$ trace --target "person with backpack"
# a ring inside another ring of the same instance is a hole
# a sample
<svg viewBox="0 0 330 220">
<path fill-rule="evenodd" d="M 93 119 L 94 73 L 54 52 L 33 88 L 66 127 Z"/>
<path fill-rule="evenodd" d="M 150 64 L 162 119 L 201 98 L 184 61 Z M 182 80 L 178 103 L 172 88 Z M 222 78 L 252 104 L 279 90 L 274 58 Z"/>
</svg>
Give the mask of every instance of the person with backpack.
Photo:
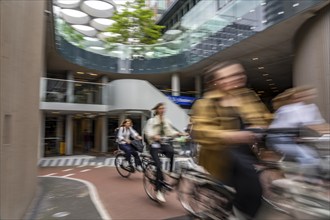
<svg viewBox="0 0 330 220">
<path fill-rule="evenodd" d="M 142 164 L 137 151 L 133 145 L 132 144 L 132 140 L 142 140 L 142 137 L 138 134 L 136 130 L 133 129 L 133 124 L 131 120 L 129 119 L 125 119 L 122 123 L 118 130 L 117 136 L 116 138 L 119 145 L 119 149 L 125 152 L 126 160 L 125 162 L 130 164 L 124 164 L 125 168 L 127 166 L 133 166 L 131 163 L 131 155 L 135 156 L 134 157 L 136 168 L 134 168 L 140 172 L 144 171 L 142 170 Z"/>
</svg>

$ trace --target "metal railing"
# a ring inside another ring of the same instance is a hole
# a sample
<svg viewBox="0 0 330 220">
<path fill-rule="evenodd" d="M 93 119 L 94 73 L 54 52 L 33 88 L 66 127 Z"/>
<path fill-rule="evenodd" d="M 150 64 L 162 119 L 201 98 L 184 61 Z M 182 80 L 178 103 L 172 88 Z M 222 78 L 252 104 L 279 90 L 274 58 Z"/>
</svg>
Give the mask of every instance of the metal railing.
<svg viewBox="0 0 330 220">
<path fill-rule="evenodd" d="M 263 0 L 233 0 L 222 6 L 215 14 L 212 18 L 207 20 L 196 28 L 192 29 L 185 29 L 173 40 L 157 44 L 149 45 L 135 45 L 111 44 L 101 40 L 90 41 L 85 38 L 78 42 L 74 42 L 72 37 L 64 31 L 66 23 L 61 17 L 54 15 L 56 49 L 68 60 L 76 64 L 100 71 L 123 73 L 159 73 L 173 71 L 187 67 L 231 46 L 290 17 L 307 9 L 308 8 L 324 1 L 320 0 L 295 0 L 277 1 L 277 7 L 272 6 L 271 1 Z"/>
</svg>

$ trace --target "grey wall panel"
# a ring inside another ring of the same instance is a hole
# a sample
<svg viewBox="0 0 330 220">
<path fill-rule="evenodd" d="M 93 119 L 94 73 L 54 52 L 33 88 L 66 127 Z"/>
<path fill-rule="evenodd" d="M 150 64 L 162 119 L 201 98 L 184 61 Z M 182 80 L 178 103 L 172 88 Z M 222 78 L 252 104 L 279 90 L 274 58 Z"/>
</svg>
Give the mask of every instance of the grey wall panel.
<svg viewBox="0 0 330 220">
<path fill-rule="evenodd" d="M 122 80 L 116 80 L 109 83 L 109 110 L 151 110 L 157 103 L 162 102 L 166 103 L 167 110 L 166 115 L 173 123 L 176 128 L 182 130 L 188 124 L 189 118 L 185 110 L 170 100 L 161 92 L 155 87 L 148 82 L 143 80 L 124 79 Z"/>
<path fill-rule="evenodd" d="M 35 195 L 37 184 L 37 170 L 40 122 L 41 115 L 39 109 L 39 87 L 40 78 L 44 71 L 44 34 L 45 30 L 44 25 L 45 18 L 44 9 L 45 1 L 39 1 L 22 0 L 18 1 L 0 1 L 0 91 L 0 205 L 0 219 L 22 219 Z"/>
</svg>

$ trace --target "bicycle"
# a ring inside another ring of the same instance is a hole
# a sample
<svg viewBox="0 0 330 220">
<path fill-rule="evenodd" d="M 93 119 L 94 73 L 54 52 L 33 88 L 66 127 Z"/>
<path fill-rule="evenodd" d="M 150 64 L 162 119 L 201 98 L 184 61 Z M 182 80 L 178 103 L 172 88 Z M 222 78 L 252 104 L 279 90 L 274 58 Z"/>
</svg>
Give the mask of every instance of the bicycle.
<svg viewBox="0 0 330 220">
<path fill-rule="evenodd" d="M 268 151 L 262 150 L 260 144 L 264 141 L 262 136 L 268 131 L 266 130 L 260 131 L 252 130 L 260 134 L 260 139 L 255 144 L 251 146 L 251 150 L 255 153 L 259 161 L 256 165 L 256 172 L 258 172 L 262 183 L 263 191 L 263 200 L 271 206 L 274 210 L 299 220 L 302 215 L 307 215 L 321 219 L 329 219 L 330 215 L 328 208 L 330 204 L 330 200 L 316 195 L 320 193 L 320 189 L 313 189 L 313 185 L 307 186 L 303 184 L 288 180 L 285 175 L 286 171 L 283 166 L 283 156 L 272 154 L 271 160 L 264 158 Z M 186 203 L 181 203 L 186 210 L 195 217 L 202 219 L 228 219 L 228 217 L 235 214 L 232 203 L 235 196 L 235 190 L 227 186 L 213 178 L 208 174 L 192 170 L 183 175 L 190 175 L 189 181 L 192 189 L 187 196 L 190 200 L 186 199 Z"/>
<path fill-rule="evenodd" d="M 130 164 L 134 164 L 134 158 L 135 157 L 131 156 L 131 160 L 130 162 L 126 160 L 125 152 L 119 150 L 115 158 L 115 166 L 117 171 L 122 177 L 127 178 L 133 173 L 135 173 L 136 169 L 134 165 L 130 165 Z M 143 153 L 139 153 L 139 156 L 142 164 L 141 165 L 143 170 L 145 170 L 146 166 L 149 162 L 151 157 L 150 155 Z"/>
<path fill-rule="evenodd" d="M 174 149 L 175 155 L 181 155 L 181 157 L 176 157 L 174 161 L 174 172 L 178 175 L 175 177 L 170 175 L 166 172 L 162 172 L 165 174 L 165 180 L 161 183 L 163 192 L 170 192 L 177 188 L 179 200 L 184 208 L 187 207 L 186 195 L 189 195 L 192 189 L 189 185 L 189 183 L 184 177 L 183 173 L 188 173 L 193 170 L 201 169 L 199 167 L 190 156 L 183 156 L 180 150 Z M 156 165 L 154 161 L 150 160 L 146 166 L 144 172 L 143 179 L 143 183 L 144 189 L 147 195 L 152 201 L 159 202 L 156 198 Z M 171 138 L 162 138 L 163 143 L 169 144 L 173 145 L 174 140 Z M 181 147 L 183 142 L 179 141 L 182 143 L 176 145 Z"/>
</svg>

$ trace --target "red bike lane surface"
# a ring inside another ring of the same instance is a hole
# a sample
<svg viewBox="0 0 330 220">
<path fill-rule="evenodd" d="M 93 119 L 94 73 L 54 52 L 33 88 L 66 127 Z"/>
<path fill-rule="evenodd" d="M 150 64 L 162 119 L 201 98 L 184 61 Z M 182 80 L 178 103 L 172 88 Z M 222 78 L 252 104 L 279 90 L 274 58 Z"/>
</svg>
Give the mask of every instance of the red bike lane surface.
<svg viewBox="0 0 330 220">
<path fill-rule="evenodd" d="M 39 168 L 39 176 L 60 176 L 85 180 L 93 184 L 97 190 L 100 199 L 104 207 L 112 219 L 164 219 L 177 217 L 187 215 L 187 213 L 183 208 L 177 198 L 177 195 L 175 191 L 166 194 L 166 198 L 167 202 L 164 204 L 159 204 L 149 199 L 143 188 L 142 173 L 134 173 L 128 178 L 124 178 L 119 175 L 114 167 L 109 167 L 101 166 L 97 167 L 86 166 L 82 167 L 53 167 Z"/>
</svg>

